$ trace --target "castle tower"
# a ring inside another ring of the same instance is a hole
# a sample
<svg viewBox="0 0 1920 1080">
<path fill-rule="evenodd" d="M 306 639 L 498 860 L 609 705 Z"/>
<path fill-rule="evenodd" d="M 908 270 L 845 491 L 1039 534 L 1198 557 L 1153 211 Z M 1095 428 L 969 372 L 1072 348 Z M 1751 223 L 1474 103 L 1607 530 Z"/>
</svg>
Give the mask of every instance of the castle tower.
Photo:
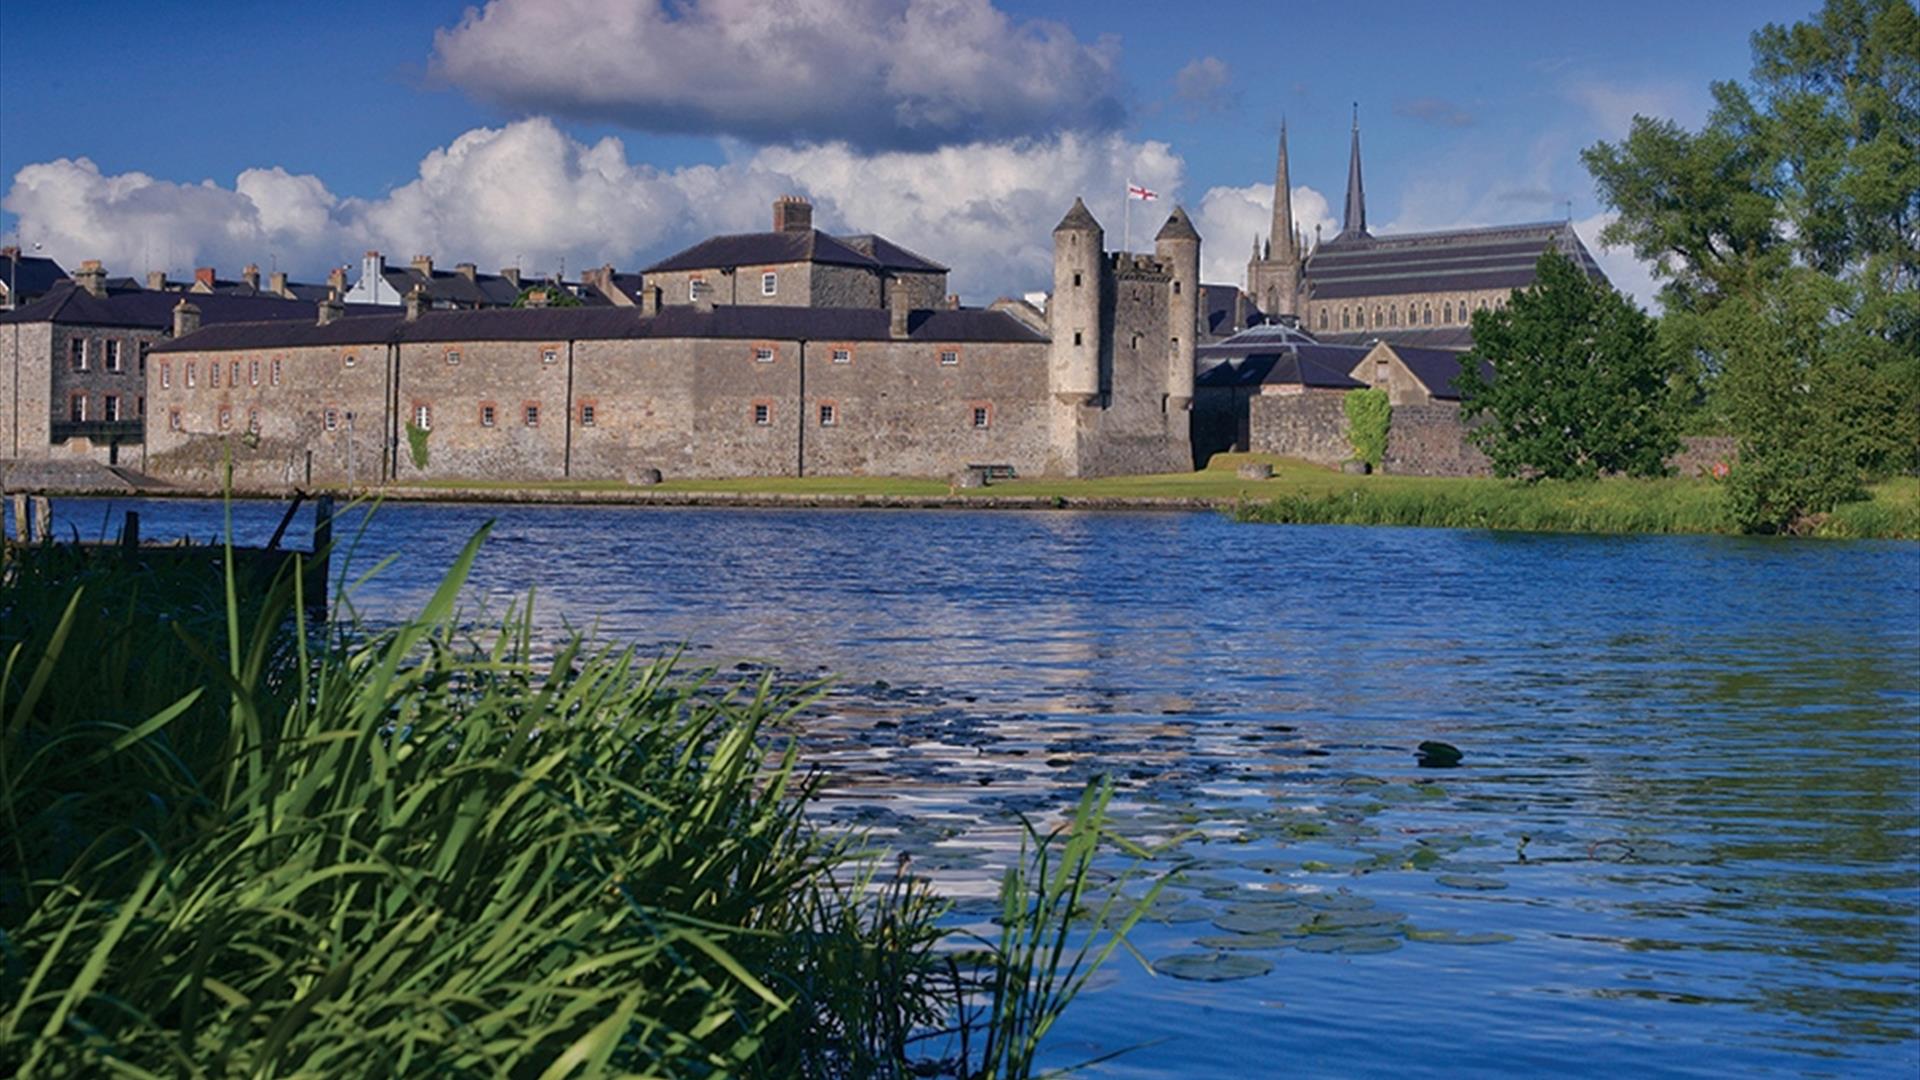
<svg viewBox="0 0 1920 1080">
<path fill-rule="evenodd" d="M 1169 346 L 1166 388 L 1168 413 L 1190 408 L 1194 391 L 1196 337 L 1199 332 L 1199 306 L 1200 292 L 1199 271 L 1201 238 L 1182 208 L 1176 207 L 1155 238 L 1155 257 L 1172 277 L 1168 292 L 1168 314 Z"/>
<path fill-rule="evenodd" d="M 1290 173 L 1286 125 L 1283 119 L 1280 135 L 1274 187 L 1272 223 L 1264 257 L 1257 252 L 1248 269 L 1248 289 L 1261 309 L 1270 316 L 1296 315 L 1302 271 L 1302 255 L 1293 223 L 1290 187 Z"/>
<path fill-rule="evenodd" d="M 1341 236 L 1368 236 L 1362 178 L 1360 143 L 1356 103 L 1354 107 L 1350 154 L 1350 163 Z"/>
<path fill-rule="evenodd" d="M 1049 367 L 1049 387 L 1058 402 L 1074 405 L 1093 403 L 1100 394 L 1100 357 L 1104 230 L 1078 197 L 1072 207 L 1054 230 L 1054 282 L 1047 313 L 1051 340 Z"/>
</svg>

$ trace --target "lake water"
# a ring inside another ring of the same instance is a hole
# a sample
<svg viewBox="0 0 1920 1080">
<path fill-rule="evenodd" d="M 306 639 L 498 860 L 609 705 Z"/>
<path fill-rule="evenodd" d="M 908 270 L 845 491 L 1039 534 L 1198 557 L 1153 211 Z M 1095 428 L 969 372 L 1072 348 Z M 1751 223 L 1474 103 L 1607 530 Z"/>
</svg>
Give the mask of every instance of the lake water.
<svg viewBox="0 0 1920 1080">
<path fill-rule="evenodd" d="M 1255 957 L 1270 973 L 1216 984 L 1153 975 L 1120 955 L 1049 1040 L 1050 1061 L 1064 1065 L 1136 1043 L 1150 1044 L 1092 1070 L 1097 1077 L 1478 1074 L 1915 1076 L 1920 1070 L 1920 545 L 1659 537 L 1605 538 L 1437 530 L 1235 526 L 1218 515 L 397 506 L 382 508 L 354 554 L 356 568 L 393 553 L 396 563 L 353 595 L 365 615 L 391 619 L 422 603 L 460 544 L 487 519 L 498 524 L 474 571 L 469 604 L 496 613 L 534 588 L 541 627 L 577 626 L 656 649 L 686 642 L 697 665 L 749 659 L 840 679 L 801 725 L 811 757 L 829 771 L 826 818 L 867 826 L 905 850 L 974 917 L 1013 839 L 1013 813 L 1054 814 L 1097 772 L 1120 780 L 1121 832 L 1148 840 L 1196 830 L 1174 856 L 1185 868 L 1132 940 L 1142 956 Z M 60 528 L 97 536 L 137 504 L 148 538 L 217 531 L 217 503 L 59 501 Z M 1412 748 L 1427 738 L 1457 744 L 1467 756 L 1457 769 L 1418 769 Z M 279 508 L 237 507 L 240 538 L 265 538 Z"/>
</svg>

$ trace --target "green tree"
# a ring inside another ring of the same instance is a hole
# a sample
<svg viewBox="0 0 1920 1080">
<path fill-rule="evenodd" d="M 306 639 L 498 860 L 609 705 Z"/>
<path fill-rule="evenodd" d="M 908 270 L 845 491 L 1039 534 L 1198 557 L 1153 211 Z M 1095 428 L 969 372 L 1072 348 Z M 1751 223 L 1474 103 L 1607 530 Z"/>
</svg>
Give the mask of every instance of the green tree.
<svg viewBox="0 0 1920 1080">
<path fill-rule="evenodd" d="M 1663 340 L 1688 353 L 1712 418 L 1736 435 L 1740 451 L 1730 486 L 1736 514 L 1751 528 L 1774 529 L 1863 493 L 1862 478 L 1920 462 L 1920 15 L 1909 0 L 1830 0 L 1812 20 L 1788 26 L 1768 25 L 1754 34 L 1751 85 L 1715 83 L 1711 116 L 1698 133 L 1665 120 L 1637 116 L 1625 140 L 1594 145 L 1583 156 L 1603 198 L 1618 213 L 1602 241 L 1630 246 L 1663 280 Z"/>
<path fill-rule="evenodd" d="M 1391 403 L 1386 391 L 1380 389 L 1353 390 L 1344 397 L 1343 408 L 1348 424 L 1348 438 L 1356 460 L 1366 462 L 1375 472 L 1381 468 L 1388 442 L 1391 420 Z"/>
<path fill-rule="evenodd" d="M 1463 416 L 1482 420 L 1469 437 L 1488 455 L 1496 475 L 1586 479 L 1607 472 L 1649 477 L 1664 474 L 1666 460 L 1678 447 L 1668 388 L 1676 369 L 1671 354 L 1658 345 L 1653 321 L 1617 291 L 1591 278 L 1574 262 L 1550 248 L 1537 262 L 1535 285 L 1515 295 L 1507 307 L 1480 310 L 1473 317 L 1474 349 L 1462 357 Z"/>
</svg>

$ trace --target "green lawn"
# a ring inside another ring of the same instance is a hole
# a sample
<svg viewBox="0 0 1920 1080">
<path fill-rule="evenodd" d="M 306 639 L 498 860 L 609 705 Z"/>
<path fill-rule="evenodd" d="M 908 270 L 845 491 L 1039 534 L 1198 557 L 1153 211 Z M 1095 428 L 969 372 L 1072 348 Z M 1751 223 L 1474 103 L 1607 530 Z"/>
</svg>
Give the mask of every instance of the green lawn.
<svg viewBox="0 0 1920 1080">
<path fill-rule="evenodd" d="M 1282 523 L 1335 523 L 1496 528 L 1538 531 L 1704 533 L 1730 533 L 1717 484 L 1707 479 L 1680 479 L 1526 483 L 1488 478 L 1449 478 L 1384 475 L 1357 476 L 1297 460 L 1254 454 L 1221 454 L 1199 472 L 1086 479 L 1037 478 L 995 482 L 987 488 L 956 491 L 943 479 L 903 477 L 776 477 L 672 481 L 644 489 L 613 481 L 546 482 L 430 481 L 407 486 L 443 491 L 704 494 L 896 498 L 1021 499 L 1097 502 L 1109 500 L 1196 500 L 1236 511 L 1243 520 Z M 1816 526 L 1816 536 L 1920 538 L 1920 478 L 1904 477 L 1874 485 L 1869 500 L 1843 506 Z M 1258 482 L 1237 476 L 1239 465 L 1259 461 L 1274 466 L 1274 478 Z"/>
</svg>

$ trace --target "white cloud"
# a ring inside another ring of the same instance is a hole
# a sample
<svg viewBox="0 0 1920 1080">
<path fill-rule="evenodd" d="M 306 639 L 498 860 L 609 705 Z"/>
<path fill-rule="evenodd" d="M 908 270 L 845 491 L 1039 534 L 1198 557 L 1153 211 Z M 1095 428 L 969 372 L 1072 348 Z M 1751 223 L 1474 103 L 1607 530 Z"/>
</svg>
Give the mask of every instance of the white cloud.
<svg viewBox="0 0 1920 1080">
<path fill-rule="evenodd" d="M 1273 184 L 1269 183 L 1235 187 L 1213 187 L 1204 194 L 1194 215 L 1196 228 L 1202 235 L 1202 279 L 1208 283 L 1245 285 L 1245 271 L 1255 235 L 1266 238 L 1272 225 Z M 1293 216 L 1309 246 L 1313 240 L 1316 225 L 1330 238 L 1339 230 L 1327 197 L 1305 185 L 1293 187 L 1291 194 Z"/>
<path fill-rule="evenodd" d="M 861 148 L 916 148 L 1115 128 L 1124 117 L 1117 72 L 1118 46 L 1111 38 L 1084 44 L 1059 22 L 1011 19 L 988 0 L 521 0 L 492 0 L 435 36 L 434 71 L 469 94 L 518 110 L 611 121 L 646 131 L 733 135 L 759 143 L 846 142 Z"/>
<path fill-rule="evenodd" d="M 1217 57 L 1208 56 L 1192 60 L 1174 76 L 1175 97 L 1196 112 L 1216 112 L 1225 109 L 1231 102 L 1227 90 L 1230 80 L 1229 64 Z"/>
<path fill-rule="evenodd" d="M 273 260 L 302 280 L 312 280 L 374 248 L 398 260 L 431 253 L 441 264 L 472 260 L 487 268 L 517 264 L 532 275 L 602 264 L 634 269 L 714 233 L 766 230 L 774 196 L 791 191 L 813 198 L 820 227 L 834 232 L 875 231 L 952 267 L 951 285 L 976 303 L 1046 285 L 1050 280 L 1051 230 L 1076 195 L 1084 195 L 1117 249 L 1122 239 L 1122 188 L 1127 177 L 1166 193 L 1167 202 L 1133 208 L 1135 247 L 1146 247 L 1178 193 L 1185 165 L 1166 143 L 1134 142 L 1113 134 L 953 146 L 929 152 L 864 153 L 842 144 L 761 150 L 722 165 L 663 170 L 630 160 L 621 139 L 577 142 L 544 118 L 473 130 L 424 156 L 415 179 L 378 199 L 338 198 L 316 177 L 272 168 L 247 170 L 228 189 L 209 182 L 185 186 L 138 173 L 106 175 L 85 158 L 32 165 L 19 171 L 3 205 L 19 217 L 22 232 L 69 266 L 85 258 L 103 258 L 112 274 L 136 274 L 145 266 L 183 271 L 210 262 L 230 274 L 243 263 Z"/>
<path fill-rule="evenodd" d="M 1634 256 L 1628 247 L 1603 247 L 1599 240 L 1600 233 L 1617 218 L 1617 213 L 1606 211 L 1574 222 L 1575 231 L 1593 255 L 1616 288 L 1632 297 L 1638 304 L 1656 314 L 1663 308 L 1658 299 L 1660 283 L 1653 275 L 1651 267 Z"/>
<path fill-rule="evenodd" d="M 1592 78 L 1576 78 L 1568 81 L 1562 89 L 1566 97 L 1587 112 L 1590 120 L 1605 138 L 1621 138 L 1629 132 L 1633 116 L 1642 115 L 1652 118 L 1674 120 L 1691 127 L 1704 117 L 1703 97 L 1698 89 L 1675 81 L 1665 80 L 1631 84 Z"/>
</svg>

